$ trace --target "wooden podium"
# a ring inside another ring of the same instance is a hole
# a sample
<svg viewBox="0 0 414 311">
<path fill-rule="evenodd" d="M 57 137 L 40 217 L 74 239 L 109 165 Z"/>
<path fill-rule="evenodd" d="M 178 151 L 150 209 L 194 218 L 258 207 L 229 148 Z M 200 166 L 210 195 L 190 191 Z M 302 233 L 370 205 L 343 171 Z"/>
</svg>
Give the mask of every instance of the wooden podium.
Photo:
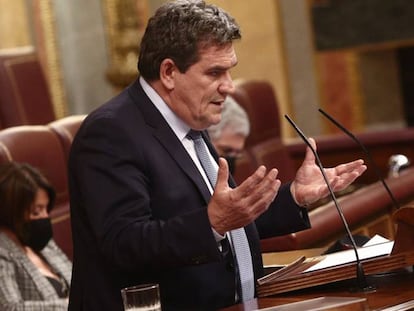
<svg viewBox="0 0 414 311">
<path fill-rule="evenodd" d="M 348 304 L 342 308 L 323 308 L 321 303 L 317 303 L 319 308 L 310 310 L 358 310 L 394 311 L 399 310 L 414 310 L 414 273 L 413 269 L 414 261 L 414 205 L 401 208 L 394 213 L 393 220 L 397 226 L 396 236 L 391 254 L 362 261 L 363 266 L 369 283 L 376 286 L 375 291 L 365 292 L 351 292 L 350 288 L 355 285 L 356 267 L 355 262 L 310 272 L 305 272 L 300 260 L 295 269 L 273 282 L 269 282 L 258 286 L 258 294 L 259 298 L 248 301 L 244 303 L 221 309 L 221 311 L 252 311 L 262 310 L 271 311 L 308 310 L 317 299 L 326 301 L 342 299 L 348 300 L 352 304 Z M 366 302 L 361 303 L 361 299 Z"/>
<path fill-rule="evenodd" d="M 340 281 L 345 280 L 356 278 L 356 263 L 355 261 L 314 271 L 304 272 L 310 267 L 318 262 L 318 259 L 312 260 L 305 260 L 302 258 L 288 266 L 285 273 L 282 272 L 276 279 L 262 282 L 258 286 L 258 297 L 264 297 L 297 290 Z M 360 260 L 366 275 L 371 275 L 389 272 L 414 265 L 414 206 L 406 206 L 394 212 L 393 219 L 397 226 L 396 236 L 392 250 L 390 254 L 365 260 Z"/>
</svg>

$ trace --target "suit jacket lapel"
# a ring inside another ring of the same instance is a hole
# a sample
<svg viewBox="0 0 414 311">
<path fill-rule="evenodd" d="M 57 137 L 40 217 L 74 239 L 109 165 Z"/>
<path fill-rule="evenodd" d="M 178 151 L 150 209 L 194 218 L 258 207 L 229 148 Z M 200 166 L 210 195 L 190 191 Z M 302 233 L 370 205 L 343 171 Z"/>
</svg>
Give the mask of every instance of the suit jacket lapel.
<svg viewBox="0 0 414 311">
<path fill-rule="evenodd" d="M 197 168 L 185 149 L 172 130 L 159 112 L 146 95 L 137 79 L 134 84 L 130 87 L 129 91 L 135 102 L 142 113 L 148 125 L 153 128 L 154 135 L 160 142 L 171 156 L 175 160 L 177 164 L 194 183 L 202 195 L 207 205 L 212 195 L 209 190 Z M 262 276 L 263 272 L 260 250 L 258 247 L 258 233 L 253 223 L 245 227 L 252 253 L 255 269 L 255 273 L 257 277 Z M 210 141 L 206 132 L 204 130 L 203 137 L 211 153 L 218 163 L 218 155 Z M 232 188 L 237 185 L 230 174 L 228 183 Z"/>
<path fill-rule="evenodd" d="M 202 195 L 207 205 L 208 201 L 209 202 L 211 195 L 209 190 L 197 168 L 189 155 L 168 124 L 154 105 L 146 95 L 137 79 L 129 89 L 129 92 L 134 99 L 135 102 L 142 113 L 147 123 L 153 130 L 153 134 L 164 147 L 177 164 L 194 183 Z"/>
<path fill-rule="evenodd" d="M 169 127 L 161 127 L 156 130 L 154 134 L 167 151 L 176 162 L 190 179 L 194 182 L 201 193 L 207 204 L 210 200 L 211 194 L 202 176 L 195 165 L 193 161 L 181 143 Z"/>
</svg>

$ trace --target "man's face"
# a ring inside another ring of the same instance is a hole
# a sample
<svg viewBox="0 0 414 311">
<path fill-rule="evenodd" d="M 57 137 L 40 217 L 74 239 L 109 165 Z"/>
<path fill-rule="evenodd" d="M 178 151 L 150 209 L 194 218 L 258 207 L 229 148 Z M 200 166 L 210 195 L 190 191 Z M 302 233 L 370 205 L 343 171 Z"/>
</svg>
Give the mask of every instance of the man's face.
<svg viewBox="0 0 414 311">
<path fill-rule="evenodd" d="M 200 60 L 196 63 L 189 67 L 185 73 L 180 73 L 177 68 L 174 75 L 174 87 L 170 94 L 170 106 L 172 110 L 192 128 L 198 130 L 203 130 L 213 124 L 217 124 L 220 120 L 223 107 L 223 103 L 227 95 L 234 90 L 234 86 L 230 74 L 230 69 L 234 67 L 237 63 L 237 59 L 232 43 L 222 47 L 213 46 L 203 49 L 200 53 Z"/>
<path fill-rule="evenodd" d="M 219 156 L 223 157 L 227 160 L 229 168 L 230 173 L 233 174 L 235 173 L 237 159 L 241 156 L 244 148 L 246 138 L 247 137 L 239 133 L 236 133 L 226 126 L 222 131 L 220 136 L 216 139 L 212 139 L 212 142 Z"/>
<path fill-rule="evenodd" d="M 229 157 L 236 158 L 240 157 L 243 151 L 245 143 L 246 137 L 241 134 L 235 133 L 227 128 L 224 128 L 220 136 L 216 139 L 212 140 L 212 142 L 219 155 L 223 157 Z"/>
</svg>

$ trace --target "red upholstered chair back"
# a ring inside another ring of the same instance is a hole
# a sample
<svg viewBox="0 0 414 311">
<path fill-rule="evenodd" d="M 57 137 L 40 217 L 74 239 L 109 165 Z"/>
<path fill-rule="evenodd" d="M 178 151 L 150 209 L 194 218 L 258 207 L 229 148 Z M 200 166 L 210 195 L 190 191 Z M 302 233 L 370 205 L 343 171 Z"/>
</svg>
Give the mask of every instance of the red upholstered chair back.
<svg viewBox="0 0 414 311">
<path fill-rule="evenodd" d="M 0 163 L 12 161 L 27 163 L 35 167 L 48 178 L 56 192 L 56 202 L 55 207 L 51 213 L 54 232 L 54 237 L 57 243 L 70 258 L 72 257 L 72 245 L 69 210 L 69 199 L 67 175 L 67 164 L 66 156 L 59 138 L 48 126 L 36 125 L 24 125 L 20 126 L 12 127 L 0 131 Z"/>
<path fill-rule="evenodd" d="M 251 132 L 246 142 L 246 148 L 268 139 L 281 136 L 280 115 L 276 95 L 272 85 L 268 82 L 263 80 L 238 80 L 240 81 L 235 81 L 236 89 L 232 95 L 235 99 L 246 111 L 249 117 L 251 125 Z"/>
<path fill-rule="evenodd" d="M 9 161 L 26 162 L 40 170 L 47 177 L 54 187 L 57 195 L 57 202 L 68 200 L 67 185 L 67 180 L 66 161 L 61 143 L 56 135 L 48 127 L 39 125 L 22 126 L 12 127 L 0 131 L 0 162 Z"/>
<path fill-rule="evenodd" d="M 25 48 L 16 48 L 18 49 L 0 51 L 0 128 L 5 128 L 20 125 L 30 125 L 45 124 L 55 119 L 55 115 L 47 84 L 46 79 L 36 54 L 33 49 Z"/>
<path fill-rule="evenodd" d="M 66 160 L 68 160 L 69 154 L 70 149 L 74 138 L 79 128 L 86 116 L 87 115 L 71 115 L 73 116 L 68 116 L 48 123 L 49 128 L 54 131 L 60 140 L 64 150 L 66 156 Z"/>
<path fill-rule="evenodd" d="M 276 167 L 279 171 L 279 178 L 284 182 L 292 180 L 295 175 L 295 164 L 291 158 L 287 149 L 282 140 L 281 135 L 280 116 L 277 99 L 273 87 L 269 82 L 262 80 L 240 80 L 235 82 L 235 91 L 232 95 L 235 99 L 246 111 L 249 117 L 251 128 L 250 134 L 246 141 L 246 150 L 254 159 L 256 166 L 260 165 L 264 165 L 268 168 Z"/>
<path fill-rule="evenodd" d="M 239 158 L 237 159 L 236 164 L 235 171 L 233 175 L 234 179 L 235 180 L 237 184 L 241 184 L 244 180 L 254 173 L 258 166 L 255 159 L 254 158 L 251 153 L 246 150 L 244 150 Z"/>
<path fill-rule="evenodd" d="M 278 177 L 283 183 L 289 182 L 294 179 L 296 173 L 296 169 L 294 163 L 289 154 L 288 150 L 279 137 L 273 137 L 275 138 L 270 138 L 251 147 L 250 151 L 253 156 L 258 164 L 264 165 L 269 169 L 275 167 L 279 170 Z"/>
</svg>

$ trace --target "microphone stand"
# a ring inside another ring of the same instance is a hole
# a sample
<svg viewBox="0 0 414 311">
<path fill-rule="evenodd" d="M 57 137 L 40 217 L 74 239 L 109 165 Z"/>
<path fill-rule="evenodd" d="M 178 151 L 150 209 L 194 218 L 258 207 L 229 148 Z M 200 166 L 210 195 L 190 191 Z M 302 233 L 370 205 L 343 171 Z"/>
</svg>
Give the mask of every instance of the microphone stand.
<svg viewBox="0 0 414 311">
<path fill-rule="evenodd" d="M 348 130 L 341 124 L 331 116 L 320 108 L 317 110 L 335 125 L 343 132 L 347 135 L 359 145 L 367 157 L 370 163 L 373 167 L 376 174 L 378 178 L 382 183 L 388 194 L 392 202 L 392 203 L 396 209 L 399 209 L 400 207 L 398 203 L 381 174 L 379 169 L 372 157 L 370 153 L 363 143 L 353 134 Z"/>
<path fill-rule="evenodd" d="M 353 249 L 355 253 L 356 261 L 356 270 L 357 288 L 351 290 L 353 291 L 362 292 L 367 292 L 375 290 L 375 286 L 369 285 L 367 281 L 363 266 L 359 257 L 356 243 L 350 230 L 348 224 L 340 207 L 327 177 L 324 170 L 323 166 L 317 153 L 315 149 L 310 143 L 308 139 L 302 131 L 298 127 L 288 115 L 285 115 L 285 117 L 310 149 L 314 155 L 324 180 L 328 188 L 331 197 L 334 203 L 340 217 L 352 244 Z"/>
</svg>

